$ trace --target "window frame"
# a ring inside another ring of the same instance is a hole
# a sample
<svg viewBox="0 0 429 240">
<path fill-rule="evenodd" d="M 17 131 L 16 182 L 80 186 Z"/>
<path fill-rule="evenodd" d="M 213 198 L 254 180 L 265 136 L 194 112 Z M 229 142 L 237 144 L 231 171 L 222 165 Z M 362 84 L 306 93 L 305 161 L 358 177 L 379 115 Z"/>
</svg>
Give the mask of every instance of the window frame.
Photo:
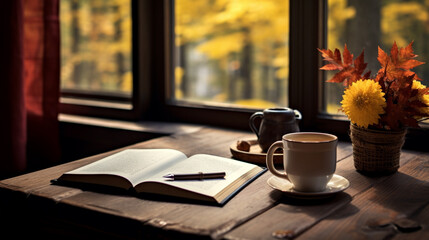
<svg viewBox="0 0 429 240">
<path fill-rule="evenodd" d="M 60 113 L 95 117 L 119 119 L 124 120 L 139 120 L 144 113 L 149 108 L 151 90 L 150 87 L 150 81 L 145 81 L 150 78 L 150 69 L 149 64 L 151 60 L 148 52 L 150 52 L 150 39 L 146 39 L 146 36 L 151 33 L 151 20 L 149 15 L 140 13 L 146 11 L 152 6 L 146 1 L 141 1 L 131 0 L 132 30 L 132 53 L 133 88 L 131 96 L 119 93 L 110 93 L 93 91 L 71 90 L 64 90 L 60 89 L 59 109 Z M 139 44 L 144 40 L 146 44 Z"/>
<path fill-rule="evenodd" d="M 319 113 L 323 95 L 323 74 L 319 69 L 322 63 L 317 48 L 324 48 L 325 38 L 326 1 L 304 1 L 290 0 L 290 53 L 289 97 L 289 107 L 300 111 L 304 115 L 300 125 L 303 130 L 313 130 L 331 132 L 337 134 L 345 133 L 349 125 L 344 117 L 333 116 Z M 157 33 L 163 35 L 158 38 L 164 40 L 164 59 L 159 59 L 156 65 L 164 65 L 165 76 L 158 76 L 165 80 L 165 101 L 164 108 L 170 119 L 181 121 L 214 125 L 248 130 L 248 118 L 255 112 L 264 109 L 250 109 L 202 105 L 183 101 L 171 101 L 171 88 L 168 84 L 172 82 L 173 68 L 171 61 L 174 47 L 171 40 L 174 36 L 172 30 L 173 23 L 172 16 L 174 0 L 165 0 L 159 2 L 159 16 L 163 15 L 164 30 Z"/>
<path fill-rule="evenodd" d="M 252 108 L 241 108 L 207 105 L 171 100 L 171 80 L 173 76 L 173 66 L 170 60 L 173 59 L 173 20 L 172 9 L 175 0 L 151 1 L 142 1 L 132 0 L 133 60 L 133 91 L 131 99 L 118 96 L 105 98 L 100 94 L 87 94 L 81 91 L 71 92 L 62 91 L 62 98 L 88 99 L 124 103 L 131 101 L 131 109 L 120 109 L 116 107 L 102 106 L 93 106 L 81 104 L 65 103 L 60 103 L 60 111 L 64 113 L 109 118 L 132 120 L 153 120 L 186 122 L 213 125 L 217 126 L 248 130 L 248 120 L 251 114 L 264 109 Z M 328 115 L 319 114 L 323 90 L 323 76 L 319 68 L 322 62 L 316 49 L 324 46 L 326 0 L 320 1 L 304 1 L 290 0 L 290 50 L 289 107 L 298 110 L 304 115 L 300 125 L 303 130 L 317 130 L 343 134 L 348 124 L 344 119 Z"/>
<path fill-rule="evenodd" d="M 83 106 L 61 103 L 61 112 L 66 113 L 137 121 L 142 120 L 194 123 L 245 130 L 249 130 L 248 119 L 255 112 L 263 109 L 248 109 L 207 105 L 171 100 L 171 81 L 174 74 L 172 61 L 173 57 L 173 35 L 172 28 L 173 24 L 172 9 L 175 0 L 149 1 L 132 0 L 133 38 L 133 85 L 132 110 L 103 107 Z M 348 140 L 349 125 L 350 124 L 346 117 L 321 113 L 325 83 L 323 71 L 319 70 L 322 65 L 322 59 L 317 49 L 325 48 L 326 36 L 327 0 L 317 1 L 310 1 L 290 0 L 290 44 L 289 107 L 300 111 L 304 115 L 300 125 L 301 131 L 319 131 L 333 133 Z"/>
</svg>

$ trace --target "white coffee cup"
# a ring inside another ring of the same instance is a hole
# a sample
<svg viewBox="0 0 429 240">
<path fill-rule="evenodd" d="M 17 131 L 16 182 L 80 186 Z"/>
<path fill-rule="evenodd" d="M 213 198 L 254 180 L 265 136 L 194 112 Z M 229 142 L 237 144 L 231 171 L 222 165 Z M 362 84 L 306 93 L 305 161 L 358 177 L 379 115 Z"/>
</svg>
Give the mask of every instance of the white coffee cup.
<svg viewBox="0 0 429 240">
<path fill-rule="evenodd" d="M 283 135 L 282 140 L 272 144 L 267 152 L 266 163 L 269 170 L 275 176 L 289 180 L 294 186 L 294 190 L 305 192 L 317 192 L 324 191 L 328 183 L 332 177 L 336 169 L 336 150 L 338 139 L 335 135 L 325 133 L 313 132 L 296 132 Z M 279 148 L 283 148 L 283 157 L 284 171 L 280 171 L 275 168 L 273 161 L 274 152 Z"/>
</svg>

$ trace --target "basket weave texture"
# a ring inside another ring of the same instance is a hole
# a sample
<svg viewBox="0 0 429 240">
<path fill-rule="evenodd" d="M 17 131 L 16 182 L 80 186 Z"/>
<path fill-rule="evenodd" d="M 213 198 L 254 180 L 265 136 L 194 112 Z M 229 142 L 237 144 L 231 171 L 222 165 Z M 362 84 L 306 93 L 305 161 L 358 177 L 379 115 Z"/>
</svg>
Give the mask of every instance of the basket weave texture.
<svg viewBox="0 0 429 240">
<path fill-rule="evenodd" d="M 405 141 L 406 129 L 398 131 L 377 130 L 361 128 L 351 123 L 350 128 L 350 137 L 352 142 L 354 163 L 356 170 L 370 174 L 385 173 L 393 173 L 397 171 L 399 167 L 401 149 Z"/>
</svg>

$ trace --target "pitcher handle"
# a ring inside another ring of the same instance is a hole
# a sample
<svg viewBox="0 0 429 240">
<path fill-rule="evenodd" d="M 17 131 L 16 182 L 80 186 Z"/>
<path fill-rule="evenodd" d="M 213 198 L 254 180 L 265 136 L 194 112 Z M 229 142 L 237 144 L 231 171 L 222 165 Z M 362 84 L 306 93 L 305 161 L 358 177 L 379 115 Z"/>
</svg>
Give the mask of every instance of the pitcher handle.
<svg viewBox="0 0 429 240">
<path fill-rule="evenodd" d="M 263 113 L 261 112 L 255 112 L 254 115 L 253 113 L 249 119 L 249 125 L 252 131 L 257 135 L 258 139 L 259 139 L 260 135 L 259 137 L 259 126 L 257 127 L 255 126 L 254 121 L 257 118 L 261 118 L 262 120 L 263 116 Z"/>
<path fill-rule="evenodd" d="M 298 110 L 294 110 L 295 115 L 296 119 L 297 120 L 301 120 L 302 119 L 302 115 Z"/>
</svg>

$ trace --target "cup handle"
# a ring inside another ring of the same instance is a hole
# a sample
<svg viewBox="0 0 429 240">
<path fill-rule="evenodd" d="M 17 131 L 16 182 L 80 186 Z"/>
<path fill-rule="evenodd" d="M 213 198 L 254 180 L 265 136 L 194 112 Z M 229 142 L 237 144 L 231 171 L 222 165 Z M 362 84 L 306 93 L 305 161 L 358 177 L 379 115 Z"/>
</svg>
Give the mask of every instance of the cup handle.
<svg viewBox="0 0 429 240">
<path fill-rule="evenodd" d="M 289 180 L 287 175 L 285 172 L 281 172 L 276 169 L 273 162 L 273 158 L 275 151 L 279 148 L 283 148 L 283 142 L 281 141 L 277 141 L 271 145 L 267 152 L 266 163 L 267 166 L 269 171 L 275 176 Z"/>
<path fill-rule="evenodd" d="M 255 112 L 254 115 L 253 113 L 249 119 L 249 125 L 252 131 L 257 135 L 258 139 L 259 139 L 260 135 L 259 137 L 259 127 L 257 128 L 254 124 L 254 120 L 259 117 L 259 118 L 263 118 L 263 113 L 261 112 Z"/>
</svg>

